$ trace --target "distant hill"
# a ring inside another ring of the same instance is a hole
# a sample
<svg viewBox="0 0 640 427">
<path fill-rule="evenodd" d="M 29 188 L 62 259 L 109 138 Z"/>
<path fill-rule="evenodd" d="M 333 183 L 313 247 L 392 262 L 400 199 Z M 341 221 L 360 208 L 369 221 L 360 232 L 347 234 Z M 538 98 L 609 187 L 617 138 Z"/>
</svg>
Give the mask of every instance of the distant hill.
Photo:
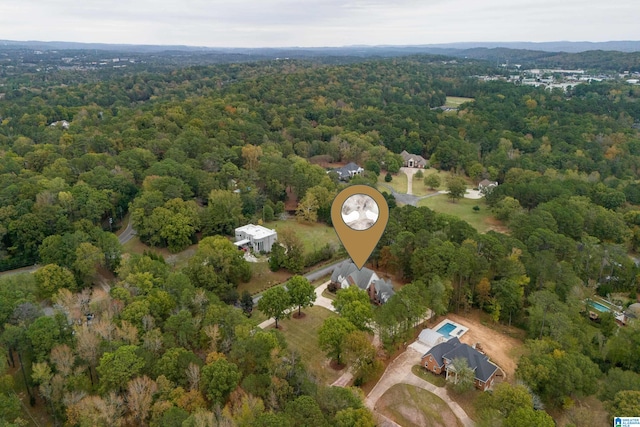
<svg viewBox="0 0 640 427">
<path fill-rule="evenodd" d="M 547 42 L 543 43 L 521 42 L 480 42 L 403 46 L 384 46 L 303 47 L 259 48 L 220 48 L 167 45 L 135 45 L 67 42 L 17 41 L 0 40 L 0 50 L 15 49 L 48 51 L 94 51 L 98 56 L 107 53 L 137 54 L 153 57 L 171 58 L 184 64 L 257 61 L 288 58 L 319 60 L 326 63 L 342 63 L 377 57 L 394 57 L 414 55 L 437 55 L 436 60 L 450 60 L 454 58 L 460 58 L 487 61 L 496 66 L 503 64 L 519 64 L 526 68 L 580 68 L 598 71 L 640 71 L 640 41 L 616 41 L 595 43 L 589 42 Z"/>
<path fill-rule="evenodd" d="M 449 54 L 455 51 L 459 51 L 482 48 L 489 49 L 503 48 L 521 50 L 531 50 L 545 52 L 560 52 L 575 53 L 596 50 L 627 52 L 640 52 L 640 41 L 575 42 L 566 41 L 546 42 L 473 42 L 415 45 L 384 45 L 372 46 L 368 45 L 336 47 L 290 47 L 268 48 L 218 48 L 199 46 L 169 45 L 143 45 L 121 44 L 89 43 L 54 41 L 22 41 L 0 40 L 0 47 L 25 47 L 45 50 L 90 49 L 125 52 L 129 51 L 150 53 L 170 50 L 175 51 L 207 51 L 230 52 L 249 54 L 270 54 L 280 52 L 301 52 L 337 55 L 354 55 L 399 54 L 416 53 Z"/>
</svg>

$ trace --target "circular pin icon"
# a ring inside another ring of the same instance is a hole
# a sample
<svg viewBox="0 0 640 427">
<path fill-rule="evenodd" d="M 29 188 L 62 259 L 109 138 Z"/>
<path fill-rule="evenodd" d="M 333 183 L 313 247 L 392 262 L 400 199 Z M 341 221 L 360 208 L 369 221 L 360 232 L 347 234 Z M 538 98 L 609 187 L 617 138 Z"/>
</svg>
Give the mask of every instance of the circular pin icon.
<svg viewBox="0 0 640 427">
<path fill-rule="evenodd" d="M 356 266 L 361 269 L 373 251 L 386 227 L 389 216 L 389 208 L 384 196 L 374 188 L 364 185 L 355 185 L 346 188 L 337 195 L 332 205 L 331 215 L 334 228 L 343 245 Z"/>
</svg>

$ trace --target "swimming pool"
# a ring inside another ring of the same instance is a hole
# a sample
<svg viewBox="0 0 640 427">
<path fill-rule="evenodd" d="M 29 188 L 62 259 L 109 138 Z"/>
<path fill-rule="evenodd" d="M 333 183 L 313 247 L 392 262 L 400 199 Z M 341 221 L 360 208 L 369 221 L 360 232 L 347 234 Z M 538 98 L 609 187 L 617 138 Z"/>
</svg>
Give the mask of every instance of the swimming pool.
<svg viewBox="0 0 640 427">
<path fill-rule="evenodd" d="M 590 301 L 589 303 L 597 310 L 601 312 L 610 312 L 613 311 L 609 308 L 599 303 L 594 301 Z"/>
<path fill-rule="evenodd" d="M 451 336 L 450 333 L 456 329 L 458 327 L 456 325 L 451 323 L 447 322 L 438 329 L 436 331 L 448 339 L 452 337 Z"/>
</svg>

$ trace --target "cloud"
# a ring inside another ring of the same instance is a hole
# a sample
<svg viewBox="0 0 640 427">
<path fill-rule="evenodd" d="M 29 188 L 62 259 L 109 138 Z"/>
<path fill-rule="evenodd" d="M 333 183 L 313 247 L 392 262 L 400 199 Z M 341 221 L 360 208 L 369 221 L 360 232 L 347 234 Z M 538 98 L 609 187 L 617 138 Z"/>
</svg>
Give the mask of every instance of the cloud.
<svg viewBox="0 0 640 427">
<path fill-rule="evenodd" d="M 419 44 L 464 41 L 512 41 L 587 40 L 638 39 L 640 35 L 635 19 L 640 9 L 636 0 L 617 0 L 613 2 L 591 2 L 587 5 L 581 0 L 413 0 L 215 0 L 84 0 L 78 3 L 67 0 L 21 0 L 0 5 L 0 38 L 19 40 L 30 39 L 125 43 L 178 44 L 217 46 L 313 46 L 367 44 Z"/>
</svg>

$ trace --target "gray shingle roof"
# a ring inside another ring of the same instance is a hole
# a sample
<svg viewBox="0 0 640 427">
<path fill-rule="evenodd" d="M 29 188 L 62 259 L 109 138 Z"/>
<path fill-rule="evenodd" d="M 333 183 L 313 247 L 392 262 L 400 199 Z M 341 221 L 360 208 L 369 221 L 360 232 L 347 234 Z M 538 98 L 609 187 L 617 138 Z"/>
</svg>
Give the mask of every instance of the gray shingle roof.
<svg viewBox="0 0 640 427">
<path fill-rule="evenodd" d="M 483 382 L 487 382 L 499 367 L 488 360 L 488 357 L 479 352 L 467 344 L 462 344 L 456 336 L 443 343 L 436 345 L 427 353 L 423 357 L 431 354 L 438 363 L 441 368 L 446 360 L 451 361 L 457 358 L 463 358 L 467 360 L 469 368 L 473 370 L 475 374 L 475 378 Z"/>
<path fill-rule="evenodd" d="M 483 354 L 466 344 L 460 344 L 442 356 L 445 359 L 451 361 L 457 358 L 462 358 L 466 359 L 470 368 L 475 371 L 475 378 L 487 383 L 488 380 L 498 368 L 497 366 L 489 361 L 487 356 Z"/>
</svg>

